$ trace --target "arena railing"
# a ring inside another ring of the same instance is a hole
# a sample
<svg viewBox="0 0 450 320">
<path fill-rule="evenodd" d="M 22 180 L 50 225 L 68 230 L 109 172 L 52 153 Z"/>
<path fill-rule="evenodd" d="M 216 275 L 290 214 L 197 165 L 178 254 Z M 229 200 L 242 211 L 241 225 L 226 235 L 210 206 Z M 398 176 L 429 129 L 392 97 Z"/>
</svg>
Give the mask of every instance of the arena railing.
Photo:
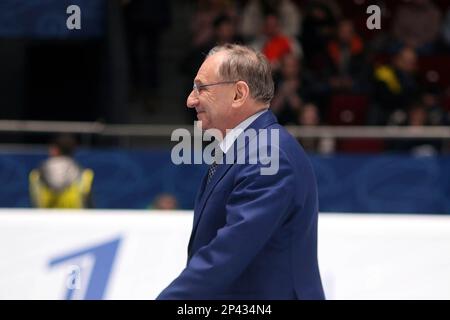
<svg viewBox="0 0 450 320">
<path fill-rule="evenodd" d="M 55 133 L 68 133 L 117 137 L 144 137 L 169 138 L 175 129 L 183 128 L 193 132 L 193 126 L 179 125 L 143 124 L 106 124 L 98 122 L 82 122 L 48 121 L 10 120 L 0 120 L 0 132 L 9 133 L 46 133 L 50 134 Z M 368 138 L 391 139 L 450 139 L 450 127 L 444 126 L 407 126 L 403 127 L 397 126 L 286 126 L 287 130 L 296 138 Z"/>
</svg>

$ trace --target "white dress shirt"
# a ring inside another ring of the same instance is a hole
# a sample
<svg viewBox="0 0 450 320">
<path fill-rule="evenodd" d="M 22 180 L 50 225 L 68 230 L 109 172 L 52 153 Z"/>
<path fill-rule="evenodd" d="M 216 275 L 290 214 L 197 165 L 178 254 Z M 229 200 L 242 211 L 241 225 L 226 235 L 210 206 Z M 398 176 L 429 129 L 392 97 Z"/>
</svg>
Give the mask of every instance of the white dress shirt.
<svg viewBox="0 0 450 320">
<path fill-rule="evenodd" d="M 240 123 L 234 128 L 226 133 L 224 139 L 220 142 L 219 146 L 223 153 L 226 153 L 231 147 L 235 141 L 243 131 L 253 123 L 259 116 L 265 112 L 269 109 L 265 109 L 251 116 Z"/>
</svg>

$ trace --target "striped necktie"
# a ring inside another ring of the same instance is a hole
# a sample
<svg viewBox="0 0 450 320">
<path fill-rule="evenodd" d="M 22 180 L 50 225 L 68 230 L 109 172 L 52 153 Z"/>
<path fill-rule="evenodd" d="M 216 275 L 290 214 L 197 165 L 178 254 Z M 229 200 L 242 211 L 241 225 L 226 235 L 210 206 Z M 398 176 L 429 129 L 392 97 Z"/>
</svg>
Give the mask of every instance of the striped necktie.
<svg viewBox="0 0 450 320">
<path fill-rule="evenodd" d="M 217 168 L 217 164 L 215 160 L 209 167 L 208 172 L 207 185 L 208 185 L 214 175 Z"/>
</svg>

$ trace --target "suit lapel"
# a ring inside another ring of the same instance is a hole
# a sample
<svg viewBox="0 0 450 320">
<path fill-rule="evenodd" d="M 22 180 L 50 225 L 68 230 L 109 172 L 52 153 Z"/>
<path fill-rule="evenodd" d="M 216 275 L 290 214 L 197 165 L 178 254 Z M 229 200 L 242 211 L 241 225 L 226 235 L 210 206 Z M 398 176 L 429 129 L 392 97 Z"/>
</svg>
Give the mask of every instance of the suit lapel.
<svg viewBox="0 0 450 320">
<path fill-rule="evenodd" d="M 208 175 L 208 169 L 205 174 L 203 176 L 201 184 L 197 193 L 194 206 L 194 211 L 197 207 L 198 209 L 200 199 L 201 199 L 203 194 L 204 194 L 205 189 Z"/>
<path fill-rule="evenodd" d="M 208 171 L 205 175 L 203 179 L 200 191 L 196 198 L 194 212 L 194 216 L 193 227 L 188 247 L 188 259 L 191 255 L 191 248 L 193 240 L 195 236 L 200 219 L 203 213 L 204 208 L 208 199 L 216 185 L 228 171 L 232 166 L 234 164 L 228 164 L 224 163 L 218 165 L 216 171 L 209 184 L 206 185 Z M 250 128 L 257 130 L 263 128 L 265 128 L 272 124 L 277 122 L 276 118 L 273 113 L 269 110 L 257 118 L 246 130 Z M 234 162 L 236 162 L 237 157 L 239 150 L 236 150 L 236 142 L 231 148 L 235 148 L 234 158 Z M 249 143 L 247 141 L 246 145 Z M 225 156 L 224 161 L 225 163 Z"/>
<path fill-rule="evenodd" d="M 198 207 L 198 211 L 199 213 L 194 221 L 194 227 L 197 225 L 202 213 L 207 200 L 215 186 L 221 179 L 230 168 L 231 168 L 232 164 L 219 164 L 217 167 L 216 171 L 211 180 L 206 186 L 204 190 L 203 194 L 200 199 Z"/>
<path fill-rule="evenodd" d="M 203 214 L 203 210 L 210 195 L 215 186 L 222 178 L 230 168 L 231 168 L 232 164 L 219 164 L 214 175 L 209 183 L 205 186 L 202 194 L 198 196 L 198 202 L 196 201 L 194 212 L 194 216 L 193 227 L 188 247 L 188 256 L 190 257 L 191 248 L 194 237 L 202 214 Z M 206 184 L 207 174 L 205 178 L 204 176 L 203 186 Z"/>
</svg>

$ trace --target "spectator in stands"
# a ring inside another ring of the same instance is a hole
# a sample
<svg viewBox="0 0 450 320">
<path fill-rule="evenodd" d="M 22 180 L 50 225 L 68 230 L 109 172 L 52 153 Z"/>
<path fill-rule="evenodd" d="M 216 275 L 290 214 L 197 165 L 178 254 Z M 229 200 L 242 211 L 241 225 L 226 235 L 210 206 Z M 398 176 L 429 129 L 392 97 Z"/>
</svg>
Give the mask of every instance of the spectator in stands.
<svg viewBox="0 0 450 320">
<path fill-rule="evenodd" d="M 271 107 L 279 122 L 284 125 L 289 124 L 298 124 L 298 113 L 300 109 L 306 101 L 314 101 L 318 104 L 321 118 L 325 116 L 326 111 L 324 107 L 330 90 L 329 85 L 320 79 L 310 71 L 302 66 L 300 58 L 293 54 L 289 54 L 282 58 L 280 70 L 274 73 L 275 85 L 275 95 L 272 101 Z"/>
<path fill-rule="evenodd" d="M 427 116 L 427 123 L 430 125 L 434 125 L 438 126 L 440 125 L 444 125 L 445 120 L 445 116 L 444 109 L 441 104 L 440 92 L 438 88 L 433 86 L 425 89 L 423 94 L 421 98 L 421 102 L 426 110 Z"/>
<path fill-rule="evenodd" d="M 245 40 L 249 42 L 253 41 L 259 34 L 261 29 L 263 28 L 264 18 L 268 13 L 273 12 L 279 17 L 282 33 L 290 37 L 294 38 L 299 36 L 301 32 L 301 13 L 299 7 L 290 0 L 251 0 L 243 7 L 241 22 L 240 31 Z"/>
<path fill-rule="evenodd" d="M 311 68 L 316 69 L 323 67 L 326 57 L 326 45 L 331 38 L 336 27 L 336 22 L 338 18 L 326 2 L 320 1 L 313 1 L 306 7 L 305 16 L 303 22 L 302 31 L 300 39 L 304 53 L 305 61 L 307 65 L 311 66 Z M 333 1 L 328 2 L 337 4 Z"/>
<path fill-rule="evenodd" d="M 308 2 L 312 5 L 318 5 L 323 7 L 333 16 L 336 21 L 342 19 L 343 13 L 343 11 L 340 4 L 339 5 L 339 1 L 333 0 L 311 0 Z"/>
<path fill-rule="evenodd" d="M 433 155 L 439 153 L 440 145 L 439 141 L 436 141 L 428 139 L 419 139 L 417 140 L 409 140 L 405 142 L 405 146 L 407 150 L 417 155 Z M 427 125 L 428 116 L 427 111 L 423 105 L 419 102 L 411 105 L 408 111 L 408 126 L 414 126 L 421 127 Z"/>
<path fill-rule="evenodd" d="M 422 104 L 418 103 L 413 103 L 410 107 L 408 111 L 408 125 L 413 126 L 425 126 L 427 123 L 427 114 L 426 110 Z"/>
<path fill-rule="evenodd" d="M 443 125 L 445 125 L 450 126 L 450 107 L 445 113 L 444 111 Z M 450 152 L 450 144 L 448 141 L 447 145 L 448 143 L 448 149 Z"/>
<path fill-rule="evenodd" d="M 39 168 L 32 170 L 29 177 L 31 202 L 34 207 L 41 208 L 93 208 L 92 195 L 93 171 L 89 169 L 85 169 L 80 165 L 76 161 L 73 157 L 76 142 L 73 136 L 69 135 L 60 135 L 50 144 L 49 151 L 49 158 L 42 163 Z"/>
<path fill-rule="evenodd" d="M 318 108 L 315 104 L 310 102 L 311 103 L 307 103 L 299 110 L 298 117 L 298 124 L 302 126 L 316 126 L 320 125 L 320 118 Z"/>
<path fill-rule="evenodd" d="M 156 197 L 152 206 L 152 209 L 159 210 L 176 210 L 178 207 L 178 205 L 176 197 L 171 194 L 165 193 L 161 194 L 160 194 Z"/>
<path fill-rule="evenodd" d="M 411 0 L 410 2 L 402 4 L 398 8 L 393 21 L 393 35 L 395 40 L 394 49 L 403 46 L 408 46 L 415 49 L 420 54 L 427 54 L 433 52 L 437 40 L 439 35 L 442 17 L 439 8 L 430 0 Z"/>
<path fill-rule="evenodd" d="M 352 90 L 355 86 L 355 90 L 365 77 L 363 76 L 365 68 L 364 57 L 364 44 L 362 38 L 356 34 L 352 20 L 346 19 L 339 21 L 338 25 L 336 37 L 328 42 L 327 49 L 328 55 L 330 59 L 330 84 L 334 91 L 339 90 Z"/>
<path fill-rule="evenodd" d="M 318 106 L 313 103 L 305 103 L 300 109 L 298 113 L 297 123 L 302 126 L 316 126 L 320 125 L 320 118 Z M 318 138 L 300 138 L 299 141 L 307 152 L 318 153 L 322 152 L 323 147 L 323 143 L 325 140 Z"/>
<path fill-rule="evenodd" d="M 440 153 L 442 147 L 442 143 L 438 140 L 428 139 L 409 139 L 407 140 L 395 141 L 391 144 L 395 149 L 397 151 L 408 152 L 413 154 L 417 156 L 430 156 L 435 155 Z M 428 114 L 426 109 L 424 105 L 419 101 L 415 101 L 408 107 L 406 125 L 409 126 L 422 127 L 428 125 Z"/>
<path fill-rule="evenodd" d="M 301 49 L 299 43 L 293 38 L 291 38 L 282 33 L 280 26 L 278 17 L 274 14 L 270 14 L 265 17 L 265 21 L 262 34 L 253 42 L 252 46 L 257 50 L 262 52 L 267 58 L 271 64 L 272 70 L 276 71 L 280 68 L 281 59 L 286 55 L 290 53 L 301 57 Z"/>
<path fill-rule="evenodd" d="M 201 47 L 210 44 L 213 40 L 215 33 L 214 21 L 220 16 L 226 15 L 232 19 L 234 25 L 237 18 L 236 9 L 232 2 L 225 0 L 198 0 L 196 9 L 191 21 L 192 21 L 191 30 L 193 36 L 192 41 L 193 47 Z"/>
<path fill-rule="evenodd" d="M 371 109 L 369 123 L 378 125 L 387 124 L 395 125 L 404 123 L 406 116 L 406 108 L 412 101 L 416 99 L 420 88 L 416 79 L 417 60 L 417 56 L 413 48 L 404 48 L 394 56 L 392 63 L 389 65 L 383 65 L 375 68 L 374 75 L 373 99 L 374 103 Z"/>
<path fill-rule="evenodd" d="M 290 124 L 296 124 L 297 118 L 296 116 L 303 104 L 303 100 L 301 94 L 301 67 L 299 58 L 291 54 L 287 54 L 282 60 L 280 72 L 275 83 L 275 95 L 271 104 L 272 111 L 274 112 L 278 119 L 279 123 L 283 125 Z"/>
<path fill-rule="evenodd" d="M 446 14 L 444 21 L 442 25 L 442 35 L 443 43 L 447 50 L 448 51 L 450 51 L 450 7 L 449 7 Z"/>
<path fill-rule="evenodd" d="M 213 23 L 215 45 L 222 45 L 228 43 L 241 42 L 240 38 L 238 37 L 235 29 L 235 25 L 233 20 L 230 16 L 224 15 L 220 15 L 215 19 Z"/>
<path fill-rule="evenodd" d="M 151 100 L 154 91 L 159 87 L 158 53 L 161 36 L 170 24 L 171 20 L 170 3 L 163 0 L 145 1 L 147 0 L 128 0 L 124 2 L 124 15 L 126 27 L 131 69 L 131 77 L 133 84 L 132 98 L 143 104 L 146 107 L 151 108 Z"/>
</svg>

